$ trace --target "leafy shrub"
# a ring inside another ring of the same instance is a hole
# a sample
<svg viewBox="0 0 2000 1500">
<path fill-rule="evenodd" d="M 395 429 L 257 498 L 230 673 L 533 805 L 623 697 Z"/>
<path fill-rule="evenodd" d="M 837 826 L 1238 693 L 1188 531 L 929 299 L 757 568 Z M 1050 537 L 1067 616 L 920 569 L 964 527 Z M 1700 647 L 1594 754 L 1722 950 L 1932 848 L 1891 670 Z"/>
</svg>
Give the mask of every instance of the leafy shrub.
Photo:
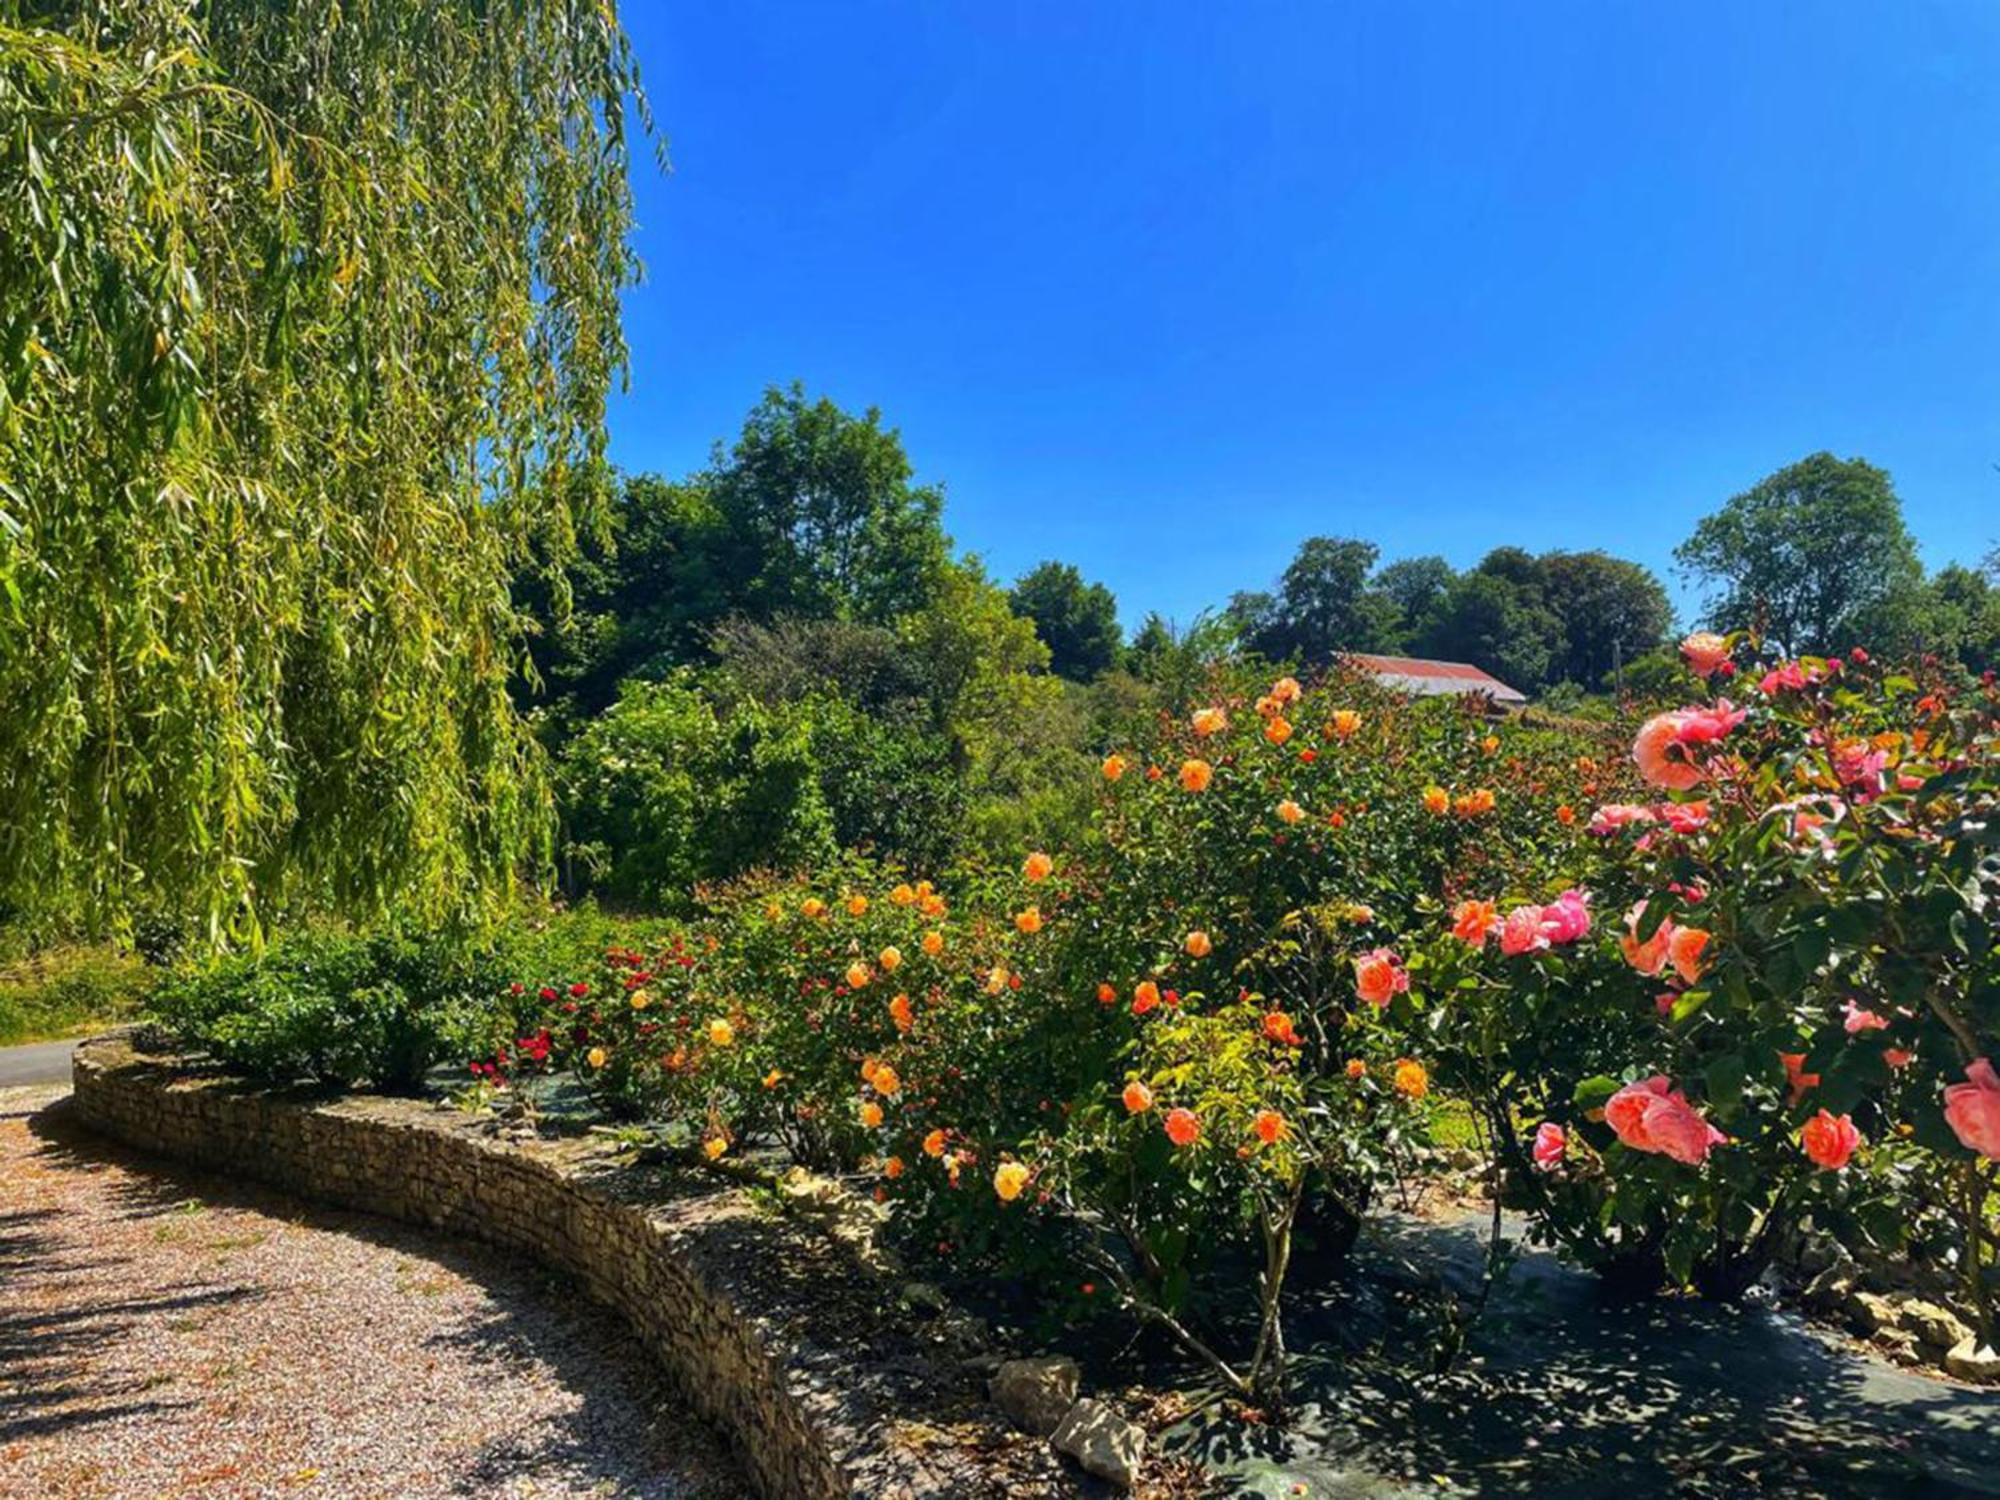
<svg viewBox="0 0 2000 1500">
<path fill-rule="evenodd" d="M 438 1058 L 471 1050 L 489 1031 L 498 996 L 517 963 L 512 953 L 489 947 L 471 951 L 443 936 L 419 938 L 394 933 L 369 936 L 309 931 L 286 938 L 262 954 L 234 956 L 204 970 L 185 972 L 161 984 L 148 1008 L 173 1034 L 251 1077 L 274 1081 L 308 1080 L 343 1085 L 367 1083 L 391 1092 L 413 1089 Z"/>
</svg>

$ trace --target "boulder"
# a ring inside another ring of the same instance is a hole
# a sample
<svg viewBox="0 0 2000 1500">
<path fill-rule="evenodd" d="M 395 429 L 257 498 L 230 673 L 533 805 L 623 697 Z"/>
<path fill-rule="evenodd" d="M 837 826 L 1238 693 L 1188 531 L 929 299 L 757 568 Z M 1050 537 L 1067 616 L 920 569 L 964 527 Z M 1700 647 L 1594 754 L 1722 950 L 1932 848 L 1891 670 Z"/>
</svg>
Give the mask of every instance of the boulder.
<svg viewBox="0 0 2000 1500">
<path fill-rule="evenodd" d="M 1975 1334 L 1968 1333 L 1965 1338 L 1951 1348 L 1945 1356 L 1944 1366 L 1948 1374 L 1968 1381 L 2000 1384 L 2000 1354 L 1992 1345 L 1979 1345 Z"/>
<path fill-rule="evenodd" d="M 1073 1359 L 1061 1356 L 1008 1360 L 1001 1364 L 989 1386 L 990 1399 L 1021 1429 L 1037 1436 L 1047 1436 L 1056 1431 L 1077 1400 L 1080 1381 L 1080 1369 Z"/>
<path fill-rule="evenodd" d="M 1895 1327 L 1900 1319 L 1898 1309 L 1886 1296 L 1865 1291 L 1855 1291 L 1844 1302 L 1844 1312 L 1860 1331 L 1871 1334 L 1882 1328 Z"/>
<path fill-rule="evenodd" d="M 1949 1310 L 1933 1302 L 1913 1299 L 1902 1304 L 1899 1319 L 1900 1325 L 1914 1334 L 1925 1344 L 1934 1348 L 1949 1350 L 1971 1335 L 1971 1330 Z"/>
<path fill-rule="evenodd" d="M 1852 1264 L 1835 1263 L 1822 1269 L 1805 1288 L 1803 1295 L 1807 1305 L 1817 1311 L 1827 1312 L 1841 1310 L 1858 1286 L 1858 1274 Z"/>
<path fill-rule="evenodd" d="M 1145 1434 L 1142 1428 L 1118 1415 L 1112 1408 L 1093 1399 L 1076 1400 L 1056 1431 L 1052 1441 L 1057 1450 L 1074 1459 L 1084 1470 L 1128 1490 L 1135 1487 L 1144 1458 Z"/>
</svg>

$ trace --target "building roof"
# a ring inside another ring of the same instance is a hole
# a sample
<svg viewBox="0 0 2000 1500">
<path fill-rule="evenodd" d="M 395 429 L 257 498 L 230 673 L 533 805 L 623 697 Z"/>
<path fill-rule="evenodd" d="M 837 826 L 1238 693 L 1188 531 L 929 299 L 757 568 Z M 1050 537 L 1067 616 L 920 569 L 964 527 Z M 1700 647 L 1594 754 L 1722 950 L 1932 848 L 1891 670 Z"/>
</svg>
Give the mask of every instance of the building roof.
<svg viewBox="0 0 2000 1500">
<path fill-rule="evenodd" d="M 1526 703 L 1525 695 L 1470 664 L 1404 657 L 1349 653 L 1343 658 L 1358 670 L 1367 673 L 1383 685 L 1419 696 L 1477 693 L 1484 694 L 1501 703 Z"/>
</svg>

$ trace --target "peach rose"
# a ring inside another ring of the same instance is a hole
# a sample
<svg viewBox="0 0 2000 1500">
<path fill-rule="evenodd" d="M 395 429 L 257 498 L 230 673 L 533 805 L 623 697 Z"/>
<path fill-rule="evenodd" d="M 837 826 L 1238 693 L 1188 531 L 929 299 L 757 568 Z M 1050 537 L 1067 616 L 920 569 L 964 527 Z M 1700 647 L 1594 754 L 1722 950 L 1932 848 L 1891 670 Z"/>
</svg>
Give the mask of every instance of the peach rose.
<svg viewBox="0 0 2000 1500">
<path fill-rule="evenodd" d="M 1663 1154 L 1686 1165 L 1700 1165 L 1713 1147 L 1728 1139 L 1706 1121 L 1664 1075 L 1657 1075 L 1643 1082 L 1630 1085 L 1614 1094 L 1605 1106 L 1605 1121 L 1628 1148 L 1652 1154 Z"/>
<path fill-rule="evenodd" d="M 1300 804 L 1290 799 L 1285 799 L 1277 804 L 1275 811 L 1278 818 L 1283 822 L 1289 825 L 1298 823 L 1306 816 Z"/>
<path fill-rule="evenodd" d="M 1683 983 L 1691 985 L 1697 982 L 1707 967 L 1706 952 L 1712 936 L 1705 930 L 1693 927 L 1676 927 L 1668 942 L 1668 958 Z"/>
<path fill-rule="evenodd" d="M 1725 637 L 1709 632 L 1697 632 L 1687 636 L 1680 644 L 1680 653 L 1691 669 L 1705 678 L 1717 671 L 1730 656 L 1730 647 Z"/>
<path fill-rule="evenodd" d="M 1950 1086 L 1944 1092 L 1944 1116 L 1959 1141 L 1969 1149 L 1989 1159 L 2000 1161 L 2000 1080 L 1990 1059 L 1980 1059 L 1967 1066 L 1967 1082 Z"/>
<path fill-rule="evenodd" d="M 1821 1085 L 1822 1075 L 1804 1072 L 1806 1053 L 1780 1053 L 1779 1057 L 1786 1071 L 1789 1088 L 1788 1105 L 1795 1107 L 1808 1091 Z"/>
<path fill-rule="evenodd" d="M 1288 675 L 1279 678 L 1272 685 L 1269 696 L 1276 704 L 1283 705 L 1298 702 L 1302 695 L 1302 688 L 1296 679 Z"/>
<path fill-rule="evenodd" d="M 1387 1006 L 1395 994 L 1406 992 L 1409 988 L 1409 978 L 1396 955 L 1390 949 L 1378 948 L 1354 960 L 1357 995 L 1364 1001 L 1379 1008 Z"/>
<path fill-rule="evenodd" d="M 1619 935 L 1620 948 L 1627 962 L 1640 973 L 1649 976 L 1658 976 L 1667 965 L 1669 948 L 1675 931 L 1671 920 L 1663 920 L 1651 936 L 1641 941 L 1637 935 L 1638 925 L 1644 906 L 1643 902 L 1634 905 L 1628 913 L 1625 932 Z"/>
<path fill-rule="evenodd" d="M 1848 1115 L 1835 1116 L 1828 1110 L 1822 1109 L 1805 1123 L 1800 1132 L 1801 1145 L 1807 1156 L 1822 1169 L 1837 1171 L 1844 1168 L 1861 1142 L 1861 1135 Z"/>
<path fill-rule="evenodd" d="M 1212 943 L 1207 931 L 1195 930 L 1189 932 L 1184 939 L 1184 948 L 1187 954 L 1197 959 L 1205 957 L 1212 951 Z"/>
<path fill-rule="evenodd" d="M 1219 707 L 1205 707 L 1194 712 L 1191 718 L 1191 726 L 1196 736 L 1207 737 L 1225 730 L 1228 724 L 1227 714 Z"/>
<path fill-rule="evenodd" d="M 1356 711 L 1349 709 L 1340 709 L 1333 712 L 1328 726 L 1334 738 L 1344 740 L 1352 736 L 1360 728 L 1362 721 L 1361 715 Z"/>
</svg>

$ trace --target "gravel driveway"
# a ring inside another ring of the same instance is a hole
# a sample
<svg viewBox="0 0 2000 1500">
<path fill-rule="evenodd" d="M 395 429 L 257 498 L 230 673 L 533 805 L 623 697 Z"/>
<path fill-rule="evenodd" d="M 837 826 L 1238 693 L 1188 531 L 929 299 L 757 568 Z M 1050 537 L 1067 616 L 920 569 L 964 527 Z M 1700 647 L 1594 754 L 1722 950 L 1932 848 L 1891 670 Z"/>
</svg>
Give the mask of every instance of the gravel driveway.
<svg viewBox="0 0 2000 1500">
<path fill-rule="evenodd" d="M 72 1122 L 58 1088 L 0 1091 L 0 1496 L 681 1497 L 733 1500 L 747 1492 L 714 1438 L 672 1398 L 625 1326 L 566 1283 L 501 1252 L 454 1243 L 367 1216 L 312 1208 L 279 1194 L 165 1166 L 100 1142 Z"/>
</svg>

